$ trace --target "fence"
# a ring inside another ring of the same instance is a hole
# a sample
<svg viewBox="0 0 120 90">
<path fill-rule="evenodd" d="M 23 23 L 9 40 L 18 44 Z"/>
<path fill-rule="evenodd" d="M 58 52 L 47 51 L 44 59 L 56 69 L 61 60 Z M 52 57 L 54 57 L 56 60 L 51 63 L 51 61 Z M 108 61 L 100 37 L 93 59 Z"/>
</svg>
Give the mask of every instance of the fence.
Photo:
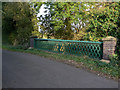
<svg viewBox="0 0 120 90">
<path fill-rule="evenodd" d="M 90 57 L 95 58 L 101 59 L 103 55 L 103 44 L 102 42 L 98 42 L 84 41 L 71 40 L 67 40 L 51 39 L 39 39 L 35 38 L 34 41 L 34 48 L 38 49 L 45 50 L 53 52 L 66 54 L 77 55 L 81 56 L 82 55 L 86 55 Z"/>
</svg>

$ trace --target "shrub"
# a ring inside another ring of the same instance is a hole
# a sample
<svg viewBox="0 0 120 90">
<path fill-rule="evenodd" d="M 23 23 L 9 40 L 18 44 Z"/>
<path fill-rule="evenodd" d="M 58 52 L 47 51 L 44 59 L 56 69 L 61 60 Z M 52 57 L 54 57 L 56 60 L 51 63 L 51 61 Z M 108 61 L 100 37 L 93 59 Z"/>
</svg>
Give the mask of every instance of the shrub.
<svg viewBox="0 0 120 90">
<path fill-rule="evenodd" d="M 118 55 L 116 54 L 111 55 L 113 56 L 109 56 L 110 60 L 110 62 L 113 66 L 118 65 L 119 60 L 118 59 Z"/>
</svg>

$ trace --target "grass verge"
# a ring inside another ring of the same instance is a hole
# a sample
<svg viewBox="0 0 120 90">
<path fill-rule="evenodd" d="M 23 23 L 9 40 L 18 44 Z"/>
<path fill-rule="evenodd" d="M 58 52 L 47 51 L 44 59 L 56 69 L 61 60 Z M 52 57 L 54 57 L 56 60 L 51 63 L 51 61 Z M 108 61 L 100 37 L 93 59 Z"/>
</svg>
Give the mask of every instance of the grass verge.
<svg viewBox="0 0 120 90">
<path fill-rule="evenodd" d="M 14 51 L 19 52 L 29 53 L 41 56 L 47 58 L 52 59 L 50 60 L 55 60 L 61 62 L 71 65 L 72 65 L 78 68 L 84 69 L 88 71 L 93 72 L 98 75 L 101 76 L 102 76 L 116 80 L 118 80 L 119 75 L 118 70 L 119 70 L 118 68 L 118 64 L 114 64 L 114 65 L 110 62 L 109 64 L 102 62 L 97 59 L 93 59 L 88 57 L 89 56 L 81 56 L 67 55 L 54 53 L 46 51 L 34 49 L 27 49 L 25 50 L 20 47 L 15 47 L 8 45 L 3 45 L 2 48 L 6 50 Z"/>
</svg>

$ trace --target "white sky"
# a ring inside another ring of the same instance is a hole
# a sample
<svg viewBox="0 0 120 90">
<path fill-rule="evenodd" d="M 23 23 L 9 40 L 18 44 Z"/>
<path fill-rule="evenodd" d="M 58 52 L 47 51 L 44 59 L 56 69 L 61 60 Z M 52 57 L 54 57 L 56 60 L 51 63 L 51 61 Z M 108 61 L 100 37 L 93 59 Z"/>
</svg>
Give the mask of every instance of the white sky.
<svg viewBox="0 0 120 90">
<path fill-rule="evenodd" d="M 43 16 L 47 14 L 48 14 L 48 10 L 45 14 L 44 11 L 48 9 L 44 9 L 45 5 L 43 4 L 40 9 L 39 12 L 41 13 L 38 13 L 37 17 L 41 16 L 39 15 L 43 15 Z"/>
<path fill-rule="evenodd" d="M 41 14 L 43 17 L 47 14 L 48 14 L 48 10 L 46 13 L 44 11 L 48 9 L 44 9 L 45 5 L 43 4 L 39 10 L 39 14 L 38 12 L 37 17 L 40 17 Z M 39 27 L 38 25 L 38 30 L 41 31 L 40 25 Z M 40 22 L 39 21 L 39 23 L 40 23 Z"/>
</svg>

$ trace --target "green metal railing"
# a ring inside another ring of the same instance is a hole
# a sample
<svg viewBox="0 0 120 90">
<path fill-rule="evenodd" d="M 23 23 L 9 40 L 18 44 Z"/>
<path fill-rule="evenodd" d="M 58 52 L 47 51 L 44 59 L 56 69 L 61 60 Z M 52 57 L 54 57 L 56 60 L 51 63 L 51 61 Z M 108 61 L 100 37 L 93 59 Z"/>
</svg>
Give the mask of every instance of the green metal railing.
<svg viewBox="0 0 120 90">
<path fill-rule="evenodd" d="M 77 55 L 81 56 L 82 55 L 86 55 L 90 57 L 95 58 L 102 59 L 103 51 L 103 43 L 101 42 L 83 41 L 72 40 L 68 40 L 52 39 L 39 39 L 35 38 L 34 41 L 34 48 L 38 49 L 45 50 L 53 52 L 66 54 Z"/>
</svg>

